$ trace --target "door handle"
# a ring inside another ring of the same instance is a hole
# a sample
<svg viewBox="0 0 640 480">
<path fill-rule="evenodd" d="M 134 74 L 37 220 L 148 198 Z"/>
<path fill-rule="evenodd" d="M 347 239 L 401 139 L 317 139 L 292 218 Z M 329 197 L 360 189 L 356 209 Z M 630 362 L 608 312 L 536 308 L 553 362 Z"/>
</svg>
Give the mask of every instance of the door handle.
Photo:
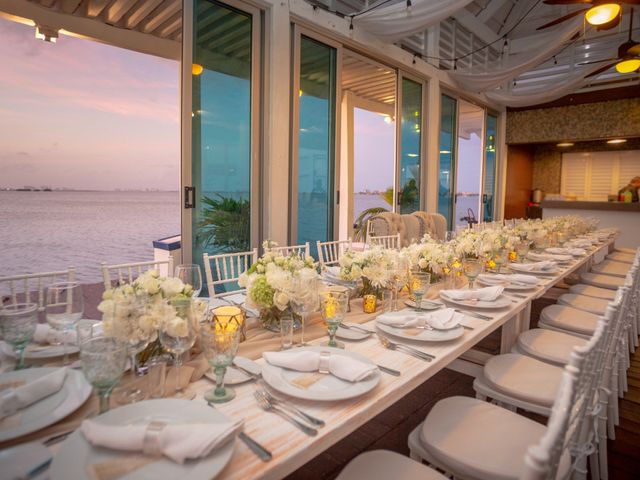
<svg viewBox="0 0 640 480">
<path fill-rule="evenodd" d="M 187 209 L 191 209 L 195 208 L 195 187 L 191 186 L 185 186 L 184 189 L 184 208 Z"/>
</svg>

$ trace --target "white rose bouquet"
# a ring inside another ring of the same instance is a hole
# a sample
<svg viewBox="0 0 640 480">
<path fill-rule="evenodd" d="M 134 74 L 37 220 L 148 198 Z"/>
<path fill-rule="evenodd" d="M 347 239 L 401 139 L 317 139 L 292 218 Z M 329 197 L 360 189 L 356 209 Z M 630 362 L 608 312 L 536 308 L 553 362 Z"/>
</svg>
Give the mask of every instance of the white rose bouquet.
<svg viewBox="0 0 640 480">
<path fill-rule="evenodd" d="M 340 269 L 340 279 L 353 282 L 361 280 L 363 285 L 359 295 L 373 294 L 380 296 L 383 288 L 389 285 L 392 280 L 393 272 L 395 270 L 399 260 L 399 252 L 391 249 L 386 249 L 380 246 L 376 246 L 368 250 L 361 252 L 347 251 L 341 256 L 339 261 Z"/>
</svg>

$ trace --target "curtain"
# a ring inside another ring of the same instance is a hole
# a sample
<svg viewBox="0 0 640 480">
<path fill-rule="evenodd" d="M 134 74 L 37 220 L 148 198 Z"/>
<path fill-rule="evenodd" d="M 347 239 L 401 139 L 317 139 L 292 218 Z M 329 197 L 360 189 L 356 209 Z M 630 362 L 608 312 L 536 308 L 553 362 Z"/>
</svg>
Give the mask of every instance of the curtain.
<svg viewBox="0 0 640 480">
<path fill-rule="evenodd" d="M 515 78 L 519 75 L 542 63 L 564 48 L 565 44 L 583 28 L 583 18 L 580 16 L 561 28 L 530 37 L 527 41 L 527 48 L 515 54 L 509 55 L 505 60 L 492 62 L 483 67 L 483 71 L 461 70 L 449 71 L 450 75 L 461 88 L 473 92 L 482 92 L 495 88 L 504 82 Z"/>
<path fill-rule="evenodd" d="M 452 14 L 470 4 L 472 0 L 412 0 L 412 5 L 410 9 L 407 8 L 406 0 L 402 0 L 397 3 L 375 9 L 354 17 L 353 24 L 375 35 L 383 41 L 394 42 L 404 37 L 421 32 L 430 26 L 436 24 L 452 15 Z"/>
</svg>

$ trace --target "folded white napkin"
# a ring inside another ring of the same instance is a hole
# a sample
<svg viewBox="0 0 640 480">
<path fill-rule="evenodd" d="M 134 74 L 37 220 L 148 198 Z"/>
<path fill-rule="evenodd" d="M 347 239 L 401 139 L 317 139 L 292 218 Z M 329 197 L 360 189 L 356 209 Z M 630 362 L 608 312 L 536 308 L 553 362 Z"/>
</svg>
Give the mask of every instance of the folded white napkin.
<svg viewBox="0 0 640 480">
<path fill-rule="evenodd" d="M 556 261 L 541 261 L 527 264 L 513 264 L 511 268 L 518 269 L 525 271 L 536 272 L 542 272 L 554 269 L 556 266 Z"/>
<path fill-rule="evenodd" d="M 533 260 L 540 261 L 553 260 L 561 262 L 568 261 L 572 260 L 574 258 L 570 255 L 564 254 L 565 255 L 558 254 L 544 253 L 540 253 L 530 252 L 527 257 Z"/>
<path fill-rule="evenodd" d="M 242 421 L 220 423 L 201 423 L 165 424 L 157 434 L 156 440 L 157 452 L 178 463 L 182 464 L 185 460 L 203 457 L 224 444 L 242 430 Z M 143 451 L 145 447 L 145 436 L 150 437 L 147 424 L 119 425 L 109 425 L 91 420 L 84 420 L 81 425 L 80 430 L 89 443 L 94 446 L 98 446 L 116 450 L 131 451 Z"/>
<path fill-rule="evenodd" d="M 62 368 L 43 376 L 22 386 L 14 388 L 6 389 L 0 392 L 0 419 L 14 414 L 18 411 L 59 391 L 62 387 L 66 378 L 67 372 L 67 368 Z"/>
<path fill-rule="evenodd" d="M 330 266 L 325 268 L 325 275 L 336 278 L 340 278 L 340 274 L 341 268 L 338 266 Z"/>
<path fill-rule="evenodd" d="M 229 303 L 237 305 L 241 305 L 245 303 L 246 299 L 246 294 L 240 293 L 234 293 L 236 294 L 225 295 L 225 296 L 221 298 L 225 300 Z"/>
<path fill-rule="evenodd" d="M 389 312 L 379 315 L 376 319 L 376 321 L 382 324 L 398 328 L 410 328 L 424 326 L 426 320 L 426 316 L 412 310 L 405 309 L 399 311 Z"/>
<path fill-rule="evenodd" d="M 534 285 L 538 285 L 540 281 L 537 277 L 529 275 L 521 274 L 479 274 L 478 279 L 482 282 L 490 283 L 505 282 L 509 282 L 522 283 Z"/>
<path fill-rule="evenodd" d="M 570 242 L 570 246 L 574 248 L 584 248 L 588 249 L 592 246 L 592 242 L 590 240 L 586 240 L 582 239 L 583 240 L 574 240 Z"/>
<path fill-rule="evenodd" d="M 321 356 L 321 352 L 311 351 L 303 351 L 297 352 L 263 352 L 263 357 L 269 364 L 298 371 L 307 372 L 319 371 Z M 328 359 L 328 369 L 331 374 L 339 378 L 352 382 L 360 381 L 366 378 L 378 368 L 374 365 L 365 363 L 353 358 L 343 355 L 332 355 Z"/>
<path fill-rule="evenodd" d="M 45 343 L 54 344 L 61 344 L 65 338 L 67 344 L 77 344 L 77 334 L 75 330 L 67 330 L 63 331 L 52 328 L 47 324 L 38 324 L 32 339 L 34 343 L 47 344 Z"/>
<path fill-rule="evenodd" d="M 474 290 L 442 290 L 441 294 L 453 300 L 473 300 L 494 301 L 501 295 L 504 290 L 504 286 L 492 286 Z"/>
<path fill-rule="evenodd" d="M 552 248 L 547 248 L 546 247 L 545 252 L 552 254 L 557 254 L 564 255 L 569 254 L 569 250 L 566 248 L 550 247 Z"/>
<path fill-rule="evenodd" d="M 453 308 L 447 308 L 437 311 L 431 312 L 426 315 L 426 322 L 432 327 L 436 329 L 450 329 L 460 325 L 461 321 L 464 317 L 464 315 L 455 311 Z"/>
</svg>

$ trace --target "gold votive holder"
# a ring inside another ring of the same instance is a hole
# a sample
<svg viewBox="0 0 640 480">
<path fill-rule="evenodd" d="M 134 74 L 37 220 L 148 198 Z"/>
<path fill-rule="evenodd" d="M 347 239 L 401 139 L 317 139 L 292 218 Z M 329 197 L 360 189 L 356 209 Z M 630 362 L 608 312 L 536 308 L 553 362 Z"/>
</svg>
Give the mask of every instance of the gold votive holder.
<svg viewBox="0 0 640 480">
<path fill-rule="evenodd" d="M 364 313 L 374 313 L 376 312 L 377 304 L 377 296 L 372 294 L 368 294 L 363 296 L 363 309 Z"/>
<path fill-rule="evenodd" d="M 210 320 L 212 326 L 215 330 L 215 333 L 232 333 L 240 330 L 240 341 L 244 341 L 246 338 L 246 315 L 245 310 L 237 306 L 220 306 L 210 311 L 211 315 Z"/>
</svg>

